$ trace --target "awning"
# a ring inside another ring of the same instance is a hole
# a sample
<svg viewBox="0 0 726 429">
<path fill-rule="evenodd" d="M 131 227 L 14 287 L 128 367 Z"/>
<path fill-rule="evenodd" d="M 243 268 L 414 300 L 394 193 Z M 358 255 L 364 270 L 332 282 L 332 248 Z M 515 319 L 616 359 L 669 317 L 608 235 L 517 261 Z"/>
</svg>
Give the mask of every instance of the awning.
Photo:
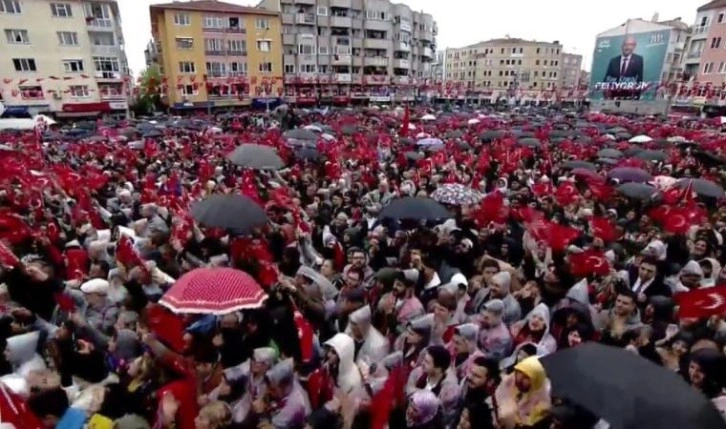
<svg viewBox="0 0 726 429">
<path fill-rule="evenodd" d="M 89 113 L 107 112 L 111 110 L 109 102 L 93 102 L 91 103 L 66 103 L 62 105 L 62 113 Z"/>
<path fill-rule="evenodd" d="M 10 116 L 17 115 L 24 115 L 28 114 L 28 106 L 11 106 L 5 105 L 4 108 L 4 115 Z"/>
<path fill-rule="evenodd" d="M 191 109 L 210 108 L 215 107 L 215 102 L 188 102 L 174 103 L 172 109 Z"/>
</svg>

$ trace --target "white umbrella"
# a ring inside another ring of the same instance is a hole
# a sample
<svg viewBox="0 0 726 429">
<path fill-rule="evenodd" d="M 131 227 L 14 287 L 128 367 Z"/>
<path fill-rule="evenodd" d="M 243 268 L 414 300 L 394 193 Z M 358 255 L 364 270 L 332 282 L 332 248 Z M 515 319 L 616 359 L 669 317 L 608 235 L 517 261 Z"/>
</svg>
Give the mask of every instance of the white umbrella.
<svg viewBox="0 0 726 429">
<path fill-rule="evenodd" d="M 468 124 L 471 125 L 479 124 L 481 120 L 474 118 L 468 120 Z"/>
<path fill-rule="evenodd" d="M 324 132 L 323 131 L 321 128 L 315 125 L 308 125 L 304 127 L 304 129 L 315 132 L 320 133 Z"/>
<path fill-rule="evenodd" d="M 409 123 L 408 128 L 409 126 L 409 130 L 415 130 L 416 128 L 417 127 L 413 124 Z"/>
<path fill-rule="evenodd" d="M 422 122 L 423 121 L 432 121 L 436 120 L 436 117 L 433 115 L 431 114 L 427 114 L 421 117 Z"/>
<path fill-rule="evenodd" d="M 647 143 L 652 141 L 653 139 L 646 135 L 639 135 L 630 139 L 629 142 L 634 143 Z"/>
</svg>

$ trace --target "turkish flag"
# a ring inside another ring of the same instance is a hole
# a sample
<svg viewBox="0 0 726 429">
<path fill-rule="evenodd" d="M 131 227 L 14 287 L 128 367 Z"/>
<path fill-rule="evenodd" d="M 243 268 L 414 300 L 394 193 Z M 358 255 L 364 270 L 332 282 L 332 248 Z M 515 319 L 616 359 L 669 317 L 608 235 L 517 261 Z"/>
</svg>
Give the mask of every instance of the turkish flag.
<svg viewBox="0 0 726 429">
<path fill-rule="evenodd" d="M 20 261 L 18 257 L 14 253 L 4 242 L 0 241 L 0 263 L 3 267 L 8 268 L 14 267 L 20 265 Z"/>
<path fill-rule="evenodd" d="M 720 285 L 710 288 L 702 288 L 676 294 L 674 298 L 679 306 L 679 318 L 703 318 L 726 313 L 726 285 Z"/>
<path fill-rule="evenodd" d="M 13 426 L 17 429 L 40 429 L 44 427 L 39 420 L 27 406 L 23 398 L 13 392 L 4 384 L 0 381 L 0 414 L 2 417 L 1 423 Z"/>
</svg>

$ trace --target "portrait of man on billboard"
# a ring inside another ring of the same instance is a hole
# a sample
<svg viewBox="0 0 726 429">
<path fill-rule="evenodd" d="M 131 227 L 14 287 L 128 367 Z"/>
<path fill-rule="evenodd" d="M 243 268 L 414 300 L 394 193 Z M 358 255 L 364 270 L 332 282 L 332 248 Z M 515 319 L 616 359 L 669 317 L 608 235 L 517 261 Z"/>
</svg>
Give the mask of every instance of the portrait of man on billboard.
<svg viewBox="0 0 726 429">
<path fill-rule="evenodd" d="M 642 56 L 634 53 L 637 46 L 636 38 L 630 36 L 626 36 L 621 47 L 621 54 L 612 58 L 609 62 L 603 82 L 619 84 L 630 84 L 622 87 L 611 88 L 604 93 L 605 98 L 611 99 L 616 98 L 639 99 L 641 94 L 641 85 L 643 82 L 644 64 L 644 60 Z"/>
<path fill-rule="evenodd" d="M 615 81 L 618 82 L 631 82 L 638 83 L 643 81 L 644 62 L 643 57 L 634 53 L 637 46 L 637 43 L 634 37 L 627 37 L 623 40 L 621 55 L 612 58 L 609 63 L 604 81 L 609 82 Z"/>
</svg>

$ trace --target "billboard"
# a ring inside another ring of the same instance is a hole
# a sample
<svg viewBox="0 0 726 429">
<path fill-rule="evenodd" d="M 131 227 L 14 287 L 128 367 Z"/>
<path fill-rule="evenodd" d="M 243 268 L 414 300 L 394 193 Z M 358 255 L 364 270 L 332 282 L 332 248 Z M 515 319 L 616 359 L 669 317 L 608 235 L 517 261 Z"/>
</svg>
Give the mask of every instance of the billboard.
<svg viewBox="0 0 726 429">
<path fill-rule="evenodd" d="M 597 38 L 593 58 L 590 87 L 591 91 L 590 99 L 632 99 L 651 100 L 655 98 L 660 81 L 669 43 L 670 29 L 646 32 L 628 33 L 626 28 L 625 34 Z"/>
</svg>

